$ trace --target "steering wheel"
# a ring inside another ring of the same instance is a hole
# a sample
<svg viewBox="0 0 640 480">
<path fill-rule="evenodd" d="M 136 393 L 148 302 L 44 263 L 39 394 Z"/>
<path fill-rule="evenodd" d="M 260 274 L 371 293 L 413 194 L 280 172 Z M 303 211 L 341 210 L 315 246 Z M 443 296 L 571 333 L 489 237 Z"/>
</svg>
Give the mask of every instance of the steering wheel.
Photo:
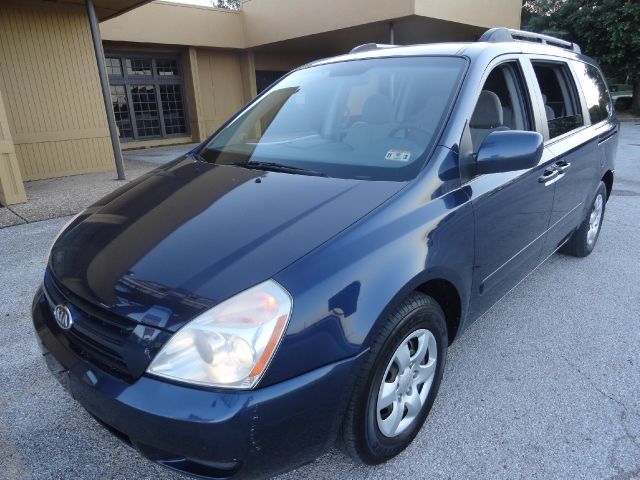
<svg viewBox="0 0 640 480">
<path fill-rule="evenodd" d="M 416 132 L 420 134 L 425 136 L 427 141 L 433 136 L 433 132 L 408 124 L 404 124 L 406 125 L 401 125 L 393 129 L 388 135 L 389 138 L 397 138 L 396 135 L 398 132 L 403 131 L 405 132 L 402 138 L 409 139 L 410 133 L 412 132 Z"/>
</svg>

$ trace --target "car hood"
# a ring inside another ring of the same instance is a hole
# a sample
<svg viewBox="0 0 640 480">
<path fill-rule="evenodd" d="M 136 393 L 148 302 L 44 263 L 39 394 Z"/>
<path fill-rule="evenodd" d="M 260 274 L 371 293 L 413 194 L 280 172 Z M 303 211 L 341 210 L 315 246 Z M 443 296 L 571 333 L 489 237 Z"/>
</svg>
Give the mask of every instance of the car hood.
<svg viewBox="0 0 640 480">
<path fill-rule="evenodd" d="M 358 220 L 402 188 L 403 183 L 339 179 L 246 169 L 239 167 L 214 165 L 185 158 L 135 181 L 89 208 L 61 234 L 52 249 L 49 266 L 58 285 L 69 293 L 119 315 L 150 325 L 174 331 L 195 316 L 231 296 L 270 277 Z"/>
</svg>

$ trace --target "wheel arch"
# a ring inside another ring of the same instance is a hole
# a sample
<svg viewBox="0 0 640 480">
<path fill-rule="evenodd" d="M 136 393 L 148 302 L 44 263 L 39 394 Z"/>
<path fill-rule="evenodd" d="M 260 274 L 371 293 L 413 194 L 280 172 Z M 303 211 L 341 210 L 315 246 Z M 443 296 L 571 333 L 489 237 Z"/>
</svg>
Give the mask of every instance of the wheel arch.
<svg viewBox="0 0 640 480">
<path fill-rule="evenodd" d="M 428 295 L 438 302 L 444 313 L 447 325 L 447 331 L 449 339 L 449 345 L 453 342 L 457 335 L 460 326 L 462 313 L 462 303 L 459 292 L 453 283 L 443 278 L 434 278 L 419 285 L 415 290 Z"/>
<path fill-rule="evenodd" d="M 608 202 L 608 200 L 611 194 L 612 188 L 613 187 L 614 175 L 612 170 L 607 170 L 603 176 L 601 180 L 605 184 L 606 188 L 606 198 Z"/>
<path fill-rule="evenodd" d="M 450 270 L 441 268 L 434 268 L 422 272 L 406 283 L 395 295 L 378 317 L 374 327 L 369 333 L 364 345 L 369 345 L 371 340 L 375 338 L 382 323 L 399 304 L 413 292 L 417 291 L 430 296 L 439 304 L 445 314 L 450 345 L 462 331 L 467 308 L 468 296 L 471 278 L 466 283 L 460 275 Z"/>
</svg>

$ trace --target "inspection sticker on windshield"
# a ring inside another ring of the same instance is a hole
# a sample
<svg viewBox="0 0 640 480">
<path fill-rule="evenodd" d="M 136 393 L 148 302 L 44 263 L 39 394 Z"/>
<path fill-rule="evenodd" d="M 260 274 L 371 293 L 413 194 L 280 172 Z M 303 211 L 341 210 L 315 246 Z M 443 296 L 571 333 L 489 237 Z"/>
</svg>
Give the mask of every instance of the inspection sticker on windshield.
<svg viewBox="0 0 640 480">
<path fill-rule="evenodd" d="M 385 158 L 386 160 L 402 162 L 409 162 L 411 155 L 411 151 L 391 149 L 386 152 Z"/>
</svg>

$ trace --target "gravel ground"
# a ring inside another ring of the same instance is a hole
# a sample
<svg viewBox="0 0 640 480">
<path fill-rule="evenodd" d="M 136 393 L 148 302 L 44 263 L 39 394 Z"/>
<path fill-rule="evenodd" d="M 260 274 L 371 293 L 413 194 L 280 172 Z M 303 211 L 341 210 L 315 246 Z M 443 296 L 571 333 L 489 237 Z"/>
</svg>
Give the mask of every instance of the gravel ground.
<svg viewBox="0 0 640 480">
<path fill-rule="evenodd" d="M 624 124 L 621 137 L 616 181 L 597 248 L 586 260 L 555 255 L 469 329 L 451 348 L 443 384 L 429 419 L 412 445 L 396 459 L 375 468 L 356 465 L 336 450 L 280 479 L 323 478 L 330 479 L 379 478 L 589 478 L 640 479 L 640 166 L 640 125 Z M 66 219 L 57 219 L 0 229 L 0 478 L 67 479 L 182 478 L 143 459 L 96 424 L 55 382 L 39 356 L 28 313 L 31 296 L 40 281 L 49 243 Z"/>
</svg>

